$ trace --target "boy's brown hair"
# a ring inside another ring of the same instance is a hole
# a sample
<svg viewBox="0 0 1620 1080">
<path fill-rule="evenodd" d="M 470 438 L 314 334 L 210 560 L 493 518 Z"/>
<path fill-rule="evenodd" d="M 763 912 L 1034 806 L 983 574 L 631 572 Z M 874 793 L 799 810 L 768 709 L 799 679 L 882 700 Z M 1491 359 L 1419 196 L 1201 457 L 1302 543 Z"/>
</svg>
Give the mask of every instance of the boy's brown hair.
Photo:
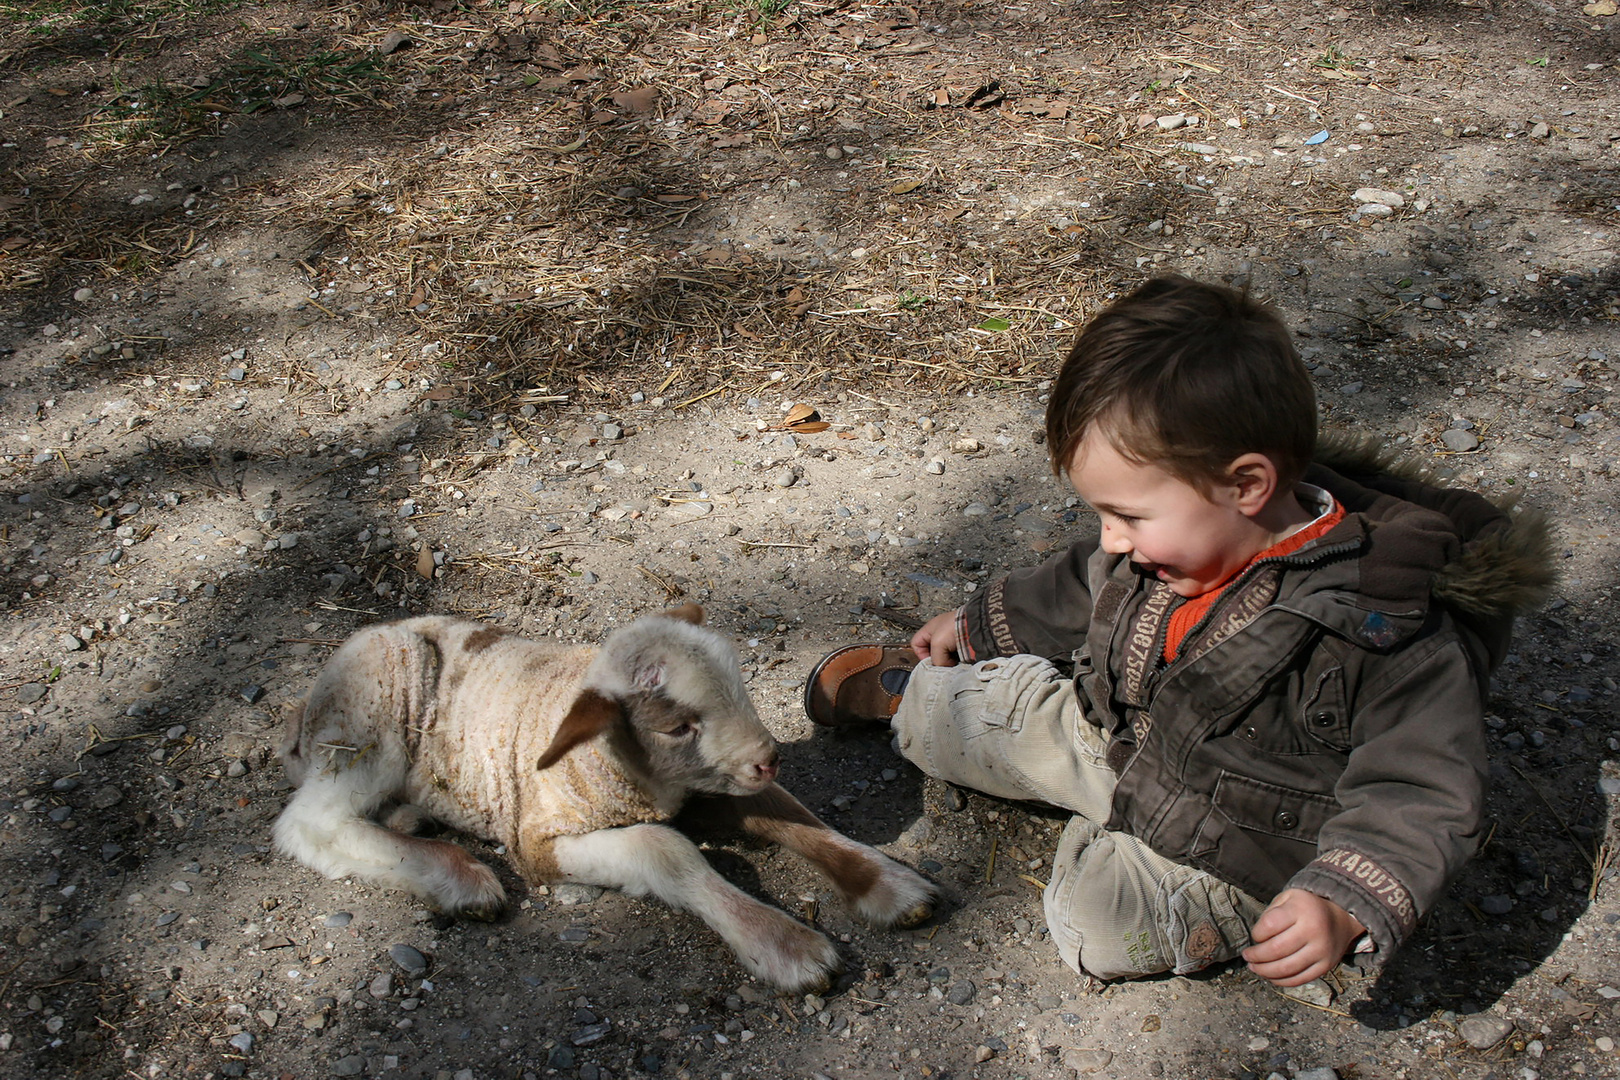
<svg viewBox="0 0 1620 1080">
<path fill-rule="evenodd" d="M 1154 278 L 1100 312 L 1083 327 L 1053 386 L 1046 414 L 1047 439 L 1053 472 L 1063 476 L 1088 431 L 1097 425 L 1124 458 L 1159 467 L 1207 494 L 1236 458 L 1247 453 L 1263 453 L 1275 463 L 1282 486 L 1296 483 L 1310 462 L 1318 434 L 1314 388 L 1280 315 L 1245 292 L 1172 275 Z"/>
</svg>

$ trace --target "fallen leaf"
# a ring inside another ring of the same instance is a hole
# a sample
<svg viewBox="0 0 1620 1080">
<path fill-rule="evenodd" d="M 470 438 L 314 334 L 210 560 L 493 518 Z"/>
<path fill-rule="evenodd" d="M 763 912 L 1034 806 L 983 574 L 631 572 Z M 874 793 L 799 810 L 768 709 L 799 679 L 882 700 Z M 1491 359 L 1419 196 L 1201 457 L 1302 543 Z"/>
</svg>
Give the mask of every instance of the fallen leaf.
<svg viewBox="0 0 1620 1080">
<path fill-rule="evenodd" d="M 416 563 L 416 571 L 421 578 L 428 580 L 433 580 L 435 568 L 434 552 L 430 546 L 424 545 L 420 551 Z"/>
<path fill-rule="evenodd" d="M 655 87 L 650 86 L 613 94 L 611 98 L 615 105 L 630 114 L 637 115 L 648 113 L 656 108 L 659 98 L 659 90 Z"/>
<path fill-rule="evenodd" d="M 942 107 L 950 105 L 950 96 L 949 91 L 945 88 L 938 88 L 934 93 L 933 97 L 934 105 Z"/>
<path fill-rule="evenodd" d="M 857 437 L 854 432 L 846 431 L 835 432 L 836 437 L 843 440 L 853 440 Z"/>
<path fill-rule="evenodd" d="M 434 401 L 443 401 L 448 400 L 454 397 L 454 393 L 453 389 L 447 386 L 439 386 L 429 390 L 423 395 L 423 399 Z"/>
<path fill-rule="evenodd" d="M 46 89 L 48 93 L 55 96 L 62 97 L 69 96 L 71 91 L 61 88 L 51 87 Z"/>
<path fill-rule="evenodd" d="M 986 319 L 978 325 L 978 329 L 986 331 L 998 332 L 1010 329 L 1011 323 L 1004 318 L 992 316 Z"/>
<path fill-rule="evenodd" d="M 1582 9 L 1583 13 L 1590 16 L 1599 17 L 1614 16 L 1620 9 L 1615 0 L 1595 0 L 1595 2 L 1586 4 Z"/>
<path fill-rule="evenodd" d="M 408 307 L 414 308 L 426 302 L 425 285 L 418 284 L 411 294 L 407 302 Z"/>
<path fill-rule="evenodd" d="M 820 419 L 819 414 L 815 408 L 803 403 L 799 403 L 792 407 L 786 415 L 784 422 L 789 425 Z"/>
<path fill-rule="evenodd" d="M 920 187 L 927 182 L 927 176 L 918 179 L 902 181 L 898 182 L 891 186 L 890 190 L 890 194 L 899 195 L 910 193 Z"/>
</svg>

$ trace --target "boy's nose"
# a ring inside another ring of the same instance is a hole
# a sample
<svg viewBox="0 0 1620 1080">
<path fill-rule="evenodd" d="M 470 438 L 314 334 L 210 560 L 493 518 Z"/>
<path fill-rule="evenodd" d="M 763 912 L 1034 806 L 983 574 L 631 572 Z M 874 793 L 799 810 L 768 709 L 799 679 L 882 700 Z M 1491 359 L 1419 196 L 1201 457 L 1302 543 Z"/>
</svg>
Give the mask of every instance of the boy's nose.
<svg viewBox="0 0 1620 1080">
<path fill-rule="evenodd" d="M 1111 554 L 1128 554 L 1133 550 L 1133 546 L 1122 530 L 1104 523 L 1102 528 L 1101 543 L 1103 550 Z"/>
</svg>

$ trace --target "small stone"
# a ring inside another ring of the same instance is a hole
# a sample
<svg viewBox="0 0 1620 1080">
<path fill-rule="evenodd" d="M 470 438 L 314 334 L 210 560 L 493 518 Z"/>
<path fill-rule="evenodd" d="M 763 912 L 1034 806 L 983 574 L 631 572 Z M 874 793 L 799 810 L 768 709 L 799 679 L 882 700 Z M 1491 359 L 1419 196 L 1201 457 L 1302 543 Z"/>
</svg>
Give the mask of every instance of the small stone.
<svg viewBox="0 0 1620 1080">
<path fill-rule="evenodd" d="M 264 691 L 263 687 L 256 684 L 249 684 L 238 691 L 240 697 L 249 704 L 257 703 L 264 696 Z"/>
<path fill-rule="evenodd" d="M 43 699 L 48 694 L 48 685 L 39 683 L 25 683 L 16 689 L 16 698 L 19 703 L 26 705 L 34 704 Z"/>
<path fill-rule="evenodd" d="M 229 369 L 226 373 L 226 379 L 238 382 L 245 380 L 246 374 L 245 369 L 239 366 L 236 366 Z"/>
<path fill-rule="evenodd" d="M 1514 904 L 1512 898 L 1504 894 L 1495 894 L 1482 897 L 1478 905 L 1481 911 L 1488 915 L 1499 916 L 1505 915 L 1512 911 Z"/>
<path fill-rule="evenodd" d="M 365 1060 L 361 1055 L 348 1055 L 331 1062 L 330 1069 L 331 1075 L 341 1077 L 356 1076 L 364 1072 Z"/>
<path fill-rule="evenodd" d="M 337 912 L 327 916 L 323 921 L 324 926 L 330 928 L 343 928 L 348 926 L 352 922 L 353 917 L 352 913 L 346 912 Z"/>
<path fill-rule="evenodd" d="M 385 999 L 392 995 L 394 987 L 393 974 L 389 972 L 383 972 L 371 980 L 368 986 L 368 991 L 374 998 Z"/>
<path fill-rule="evenodd" d="M 1340 392 L 1347 396 L 1353 396 L 1362 392 L 1364 384 L 1358 381 L 1345 384 L 1340 387 Z"/>
<path fill-rule="evenodd" d="M 1357 203 L 1366 204 L 1377 204 L 1392 208 L 1400 208 L 1405 206 L 1405 199 L 1400 193 L 1387 190 L 1367 187 L 1356 190 L 1352 197 Z"/>
<path fill-rule="evenodd" d="M 942 475 L 945 470 L 944 462 L 940 459 L 936 458 L 929 461 L 925 466 L 925 471 L 930 474 L 935 475 Z"/>
<path fill-rule="evenodd" d="M 790 466 L 784 466 L 772 475 L 771 481 L 777 488 L 788 488 L 794 486 L 798 478 L 794 469 Z"/>
<path fill-rule="evenodd" d="M 1615 1048 L 1615 1041 L 1611 1038 L 1607 1036 L 1600 1036 L 1594 1040 L 1594 1045 L 1596 1049 L 1603 1053 L 1611 1053 Z"/>
<path fill-rule="evenodd" d="M 412 43 L 412 39 L 406 33 L 396 30 L 387 34 L 378 47 L 379 54 L 385 56 L 390 55 L 399 49 Z"/>
<path fill-rule="evenodd" d="M 1070 1048 L 1063 1053 L 1062 1059 L 1063 1065 L 1079 1075 L 1087 1075 L 1101 1071 L 1111 1064 L 1113 1056 L 1110 1051 L 1098 1048 L 1092 1049 Z"/>
<path fill-rule="evenodd" d="M 1537 122 L 1532 127 L 1529 133 L 1531 138 L 1540 139 L 1547 139 L 1550 135 L 1550 126 L 1544 122 Z"/>
<path fill-rule="evenodd" d="M 1294 1080 L 1339 1080 L 1339 1073 L 1331 1067 L 1316 1067 L 1301 1070 L 1295 1074 Z"/>
<path fill-rule="evenodd" d="M 1333 992 L 1322 980 L 1318 979 L 1299 986 L 1283 989 L 1284 995 L 1295 998 L 1308 1004 L 1324 1007 L 1328 1006 L 1333 1001 Z"/>
<path fill-rule="evenodd" d="M 76 636 L 71 634 L 63 634 L 57 640 L 58 647 L 66 651 L 78 651 L 84 649 L 86 646 L 85 642 Z"/>
<path fill-rule="evenodd" d="M 974 1059 L 975 1063 L 982 1063 L 991 1060 L 994 1056 L 994 1052 L 988 1045 L 980 1044 L 974 1049 Z"/>
<path fill-rule="evenodd" d="M 1186 114 L 1174 114 L 1155 117 L 1155 124 L 1160 131 L 1170 131 L 1179 129 L 1188 125 L 1188 118 Z"/>
<path fill-rule="evenodd" d="M 254 1042 L 254 1036 L 248 1032 L 241 1032 L 229 1038 L 228 1043 L 231 1047 L 244 1054 L 251 1052 Z"/>
<path fill-rule="evenodd" d="M 623 438 L 625 433 L 624 428 L 620 425 L 613 423 L 603 424 L 601 431 L 603 439 L 609 441 L 616 441 Z"/>
<path fill-rule="evenodd" d="M 964 1006 L 970 1004 L 976 996 L 976 985 L 970 980 L 963 980 L 952 985 L 946 994 L 946 1000 L 955 1005 Z"/>
<path fill-rule="evenodd" d="M 1442 433 L 1441 440 L 1446 449 L 1455 452 L 1467 452 L 1477 449 L 1480 444 L 1479 438 L 1470 432 L 1457 429 L 1450 429 Z"/>
<path fill-rule="evenodd" d="M 94 290 L 88 287 L 81 287 L 73 292 L 73 301 L 82 303 L 91 300 L 94 296 Z"/>
<path fill-rule="evenodd" d="M 1357 208 L 1357 215 L 1366 217 L 1385 218 L 1394 215 L 1394 209 L 1387 205 L 1379 203 L 1366 203 Z"/>
<path fill-rule="evenodd" d="M 300 538 L 300 534 L 296 532 L 289 532 L 278 535 L 275 540 L 277 547 L 281 550 L 291 550 L 295 548 L 299 542 Z"/>
<path fill-rule="evenodd" d="M 428 961 L 420 951 L 407 944 L 395 944 L 389 948 L 389 956 L 395 963 L 409 975 L 415 977 L 424 974 L 428 968 Z"/>
<path fill-rule="evenodd" d="M 1479 1050 L 1489 1050 L 1503 1041 L 1514 1029 L 1514 1025 L 1511 1021 L 1493 1014 L 1484 1013 L 1468 1017 L 1458 1027 L 1458 1034 L 1473 1048 Z"/>
</svg>

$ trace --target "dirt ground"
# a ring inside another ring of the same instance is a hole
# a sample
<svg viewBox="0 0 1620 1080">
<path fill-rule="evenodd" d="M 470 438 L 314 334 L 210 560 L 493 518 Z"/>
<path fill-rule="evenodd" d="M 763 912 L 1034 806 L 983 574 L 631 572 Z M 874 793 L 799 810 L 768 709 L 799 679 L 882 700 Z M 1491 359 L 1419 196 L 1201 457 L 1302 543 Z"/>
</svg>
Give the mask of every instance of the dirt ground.
<svg viewBox="0 0 1620 1080">
<path fill-rule="evenodd" d="M 810 2 L 239 4 L 226 0 L 0 1 L 0 773 L 0 1072 L 15 1077 L 844 1078 L 1144 1077 L 1465 1080 L 1616 1076 L 1620 1064 L 1620 881 L 1611 801 L 1620 793 L 1616 587 L 1616 332 L 1620 311 L 1620 22 L 1611 0 L 1137 4 L 1122 0 L 894 6 Z M 1330 423 L 1369 431 L 1477 489 L 1554 515 L 1564 576 L 1553 602 L 1525 620 L 1490 701 L 1493 789 L 1486 847 L 1387 967 L 1344 966 L 1303 1002 L 1233 966 L 1185 977 L 1088 988 L 1055 958 L 1038 901 L 1062 816 L 925 782 L 876 735 L 813 731 L 799 705 L 805 672 L 834 645 L 908 637 L 907 626 L 1096 527 L 1048 473 L 1039 433 L 1046 386 L 1076 326 L 1111 295 L 1166 269 L 1253 286 L 1291 319 Z M 719 838 L 706 849 L 725 875 L 834 935 L 848 971 L 826 996 L 774 997 L 694 918 L 593 888 L 526 888 L 493 847 L 470 840 L 520 902 L 495 925 L 448 922 L 403 895 L 325 879 L 270 851 L 269 828 L 288 791 L 274 755 L 282 719 L 335 644 L 359 625 L 408 613 L 455 612 L 536 634 L 591 641 L 633 616 L 692 599 L 739 645 L 759 710 L 784 747 L 784 783 L 831 823 L 921 869 L 947 898 L 932 922 L 901 934 L 861 927 L 792 856 Z"/>
</svg>

